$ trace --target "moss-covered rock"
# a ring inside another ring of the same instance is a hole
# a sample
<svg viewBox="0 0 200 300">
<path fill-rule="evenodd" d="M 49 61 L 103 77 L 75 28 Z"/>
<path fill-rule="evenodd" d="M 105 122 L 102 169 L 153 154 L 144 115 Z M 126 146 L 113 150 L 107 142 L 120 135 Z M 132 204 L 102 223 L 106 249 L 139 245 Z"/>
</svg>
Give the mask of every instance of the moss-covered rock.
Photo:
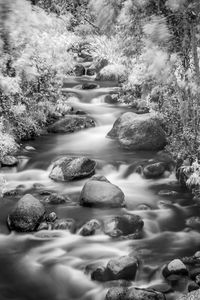
<svg viewBox="0 0 200 300">
<path fill-rule="evenodd" d="M 9 215 L 8 218 L 8 225 L 11 230 L 13 230 L 21 232 L 30 232 L 36 230 L 36 229 L 43 217 L 45 213 L 45 209 L 41 202 L 30 194 L 27 194 L 24 196 L 18 201 L 13 210 Z"/>
<path fill-rule="evenodd" d="M 95 126 L 95 122 L 94 119 L 86 115 L 67 115 L 66 117 L 56 122 L 50 126 L 48 128 L 48 132 L 55 133 L 72 133 L 78 131 L 82 129 L 90 128 Z"/>
<path fill-rule="evenodd" d="M 69 181 L 82 178 L 87 177 L 93 174 L 95 170 L 96 164 L 96 162 L 86 157 L 70 157 L 66 156 L 60 158 L 54 162 L 52 169 L 49 176 L 52 179 L 58 181 Z"/>
</svg>

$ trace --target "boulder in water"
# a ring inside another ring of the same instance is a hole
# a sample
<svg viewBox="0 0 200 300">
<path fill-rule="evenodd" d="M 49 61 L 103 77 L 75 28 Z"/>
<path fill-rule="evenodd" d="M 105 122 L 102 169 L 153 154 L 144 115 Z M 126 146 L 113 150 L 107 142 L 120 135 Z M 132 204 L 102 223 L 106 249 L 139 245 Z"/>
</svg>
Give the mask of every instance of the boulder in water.
<svg viewBox="0 0 200 300">
<path fill-rule="evenodd" d="M 163 163 L 162 162 L 158 162 L 156 163 L 150 164 L 144 167 L 143 171 L 143 175 L 148 179 L 152 179 L 161 177 L 164 173 L 165 171 L 165 167 Z"/>
<path fill-rule="evenodd" d="M 158 292 L 154 290 L 146 289 L 133 288 L 129 289 L 125 299 L 128 300 L 164 300 L 166 299 L 163 293 Z"/>
<path fill-rule="evenodd" d="M 56 122 L 50 126 L 48 128 L 48 132 L 55 133 L 72 133 L 78 131 L 82 129 L 90 128 L 95 126 L 95 122 L 94 119 L 88 116 L 78 115 L 68 115 L 64 118 Z"/>
<path fill-rule="evenodd" d="M 96 162 L 86 157 L 69 157 L 65 156 L 65 157 L 60 158 L 54 162 L 52 169 L 49 176 L 52 179 L 58 181 L 69 181 L 82 178 L 87 177 L 93 174 L 95 170 L 96 164 Z"/>
<path fill-rule="evenodd" d="M 51 193 L 53 194 L 48 195 L 44 198 L 44 202 L 50 204 L 54 205 L 63 204 L 67 202 L 70 202 L 71 200 L 70 198 L 56 193 Z"/>
<path fill-rule="evenodd" d="M 80 235 L 85 236 L 89 236 L 94 235 L 97 230 L 101 228 L 101 224 L 98 220 L 94 219 L 93 219 L 89 221 L 80 228 L 79 233 Z"/>
<path fill-rule="evenodd" d="M 127 236 L 131 235 L 132 238 L 137 238 L 141 236 L 142 231 L 144 224 L 144 223 L 140 216 L 136 215 L 129 215 L 127 214 L 125 215 L 110 217 L 105 221 L 104 222 L 104 232 L 112 237 Z"/>
<path fill-rule="evenodd" d="M 107 269 L 108 276 L 110 279 L 111 280 L 117 280 L 121 279 L 128 280 L 134 280 L 138 269 L 139 263 L 137 258 L 130 256 L 121 256 L 123 257 L 118 257 L 110 260 L 107 265 L 106 269 Z"/>
<path fill-rule="evenodd" d="M 187 294 L 177 299 L 180 300 L 196 300 L 200 299 L 200 289 L 197 289 L 197 290 L 190 292 Z"/>
<path fill-rule="evenodd" d="M 162 272 L 162 273 L 164 277 L 165 278 L 171 281 L 177 280 L 182 276 L 188 276 L 188 271 L 184 263 L 179 259 L 174 259 L 174 260 L 167 264 L 164 268 Z"/>
<path fill-rule="evenodd" d="M 166 144 L 166 136 L 164 131 L 161 126 L 161 121 L 153 115 L 151 114 L 138 115 L 132 112 L 128 112 L 121 115 L 115 122 L 111 130 L 107 136 L 114 139 L 118 140 L 119 144 L 123 147 L 132 150 L 147 150 L 147 151 L 163 149 Z"/>
<path fill-rule="evenodd" d="M 106 296 L 105 300 L 125 300 L 126 298 L 126 296 L 128 292 L 128 288 L 124 287 L 113 287 L 109 289 L 106 295 Z"/>
<path fill-rule="evenodd" d="M 66 230 L 72 233 L 74 233 L 76 229 L 76 224 L 74 219 L 70 219 L 66 218 L 68 219 L 57 219 L 52 225 L 52 229 L 55 230 Z"/>
<path fill-rule="evenodd" d="M 104 180 L 97 180 L 93 179 L 86 182 L 82 190 L 80 197 L 80 203 L 82 206 L 97 207 L 107 207 L 112 208 L 117 207 L 121 207 L 125 206 L 124 194 L 120 188 L 116 186 L 111 183 Z"/>
<path fill-rule="evenodd" d="M 8 224 L 10 229 L 13 230 L 21 232 L 30 232 L 35 230 L 41 221 L 45 213 L 45 209 L 41 202 L 30 194 L 26 194 L 18 201 L 13 210 L 9 215 L 8 218 Z"/>
<path fill-rule="evenodd" d="M 86 84 L 85 82 L 82 86 L 82 89 L 86 90 L 89 89 L 95 89 L 99 87 L 97 84 L 88 82 Z"/>
<path fill-rule="evenodd" d="M 17 165 L 18 163 L 18 159 L 16 157 L 9 155 L 4 156 L 1 160 L 1 163 L 2 167 L 12 167 Z"/>
<path fill-rule="evenodd" d="M 75 64 L 74 71 L 75 75 L 77 76 L 81 76 L 85 75 L 85 67 L 81 64 L 77 64 L 76 66 Z"/>
<path fill-rule="evenodd" d="M 191 228 L 195 230 L 196 230 L 200 231 L 200 217 L 198 216 L 194 216 L 189 218 L 186 220 L 186 225 Z"/>
</svg>

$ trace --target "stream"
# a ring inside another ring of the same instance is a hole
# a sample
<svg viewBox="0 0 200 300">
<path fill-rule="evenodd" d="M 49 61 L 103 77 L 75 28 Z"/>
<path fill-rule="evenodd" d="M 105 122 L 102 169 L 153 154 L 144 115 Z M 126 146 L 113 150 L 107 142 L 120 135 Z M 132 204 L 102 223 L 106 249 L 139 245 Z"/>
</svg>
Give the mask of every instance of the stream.
<svg viewBox="0 0 200 300">
<path fill-rule="evenodd" d="M 9 233 L 6 224 L 6 217 L 16 202 L 15 197 L 3 198 L 0 205 L 0 300 L 104 300 L 107 291 L 111 283 L 103 283 L 91 280 L 88 269 L 99 262 L 105 264 L 112 258 L 134 253 L 142 260 L 142 265 L 132 286 L 145 288 L 164 283 L 160 270 L 164 264 L 175 258 L 193 255 L 200 247 L 200 232 L 193 230 L 185 230 L 185 223 L 187 218 L 199 215 L 199 208 L 192 203 L 190 194 L 181 189 L 173 173 L 165 177 L 155 180 L 143 178 L 140 174 L 132 172 L 130 167 L 133 163 L 154 158 L 157 153 L 137 151 L 139 152 L 128 151 L 120 148 L 116 142 L 105 137 L 120 114 L 130 110 L 126 105 L 105 103 L 105 95 L 115 93 L 115 84 L 107 82 L 98 83 L 101 87 L 91 90 L 81 90 L 80 85 L 85 82 L 92 81 L 91 77 L 84 76 L 82 77 L 65 79 L 64 92 L 72 93 L 77 97 L 72 97 L 70 105 L 76 110 L 84 111 L 95 119 L 96 127 L 82 130 L 71 134 L 46 134 L 29 143 L 37 150 L 21 153 L 22 157 L 18 166 L 10 170 L 6 169 L 2 171 L 6 179 L 7 189 L 12 189 L 22 184 L 28 192 L 35 184 L 42 185 L 47 189 L 70 195 L 76 203 L 84 183 L 89 179 L 83 179 L 70 182 L 60 183 L 52 181 L 49 177 L 51 162 L 61 155 L 86 156 L 97 161 L 96 174 L 104 175 L 111 182 L 121 188 L 125 195 L 126 207 L 113 209 L 91 208 L 65 204 L 55 205 L 47 205 L 47 210 L 56 212 L 59 218 L 73 218 L 79 226 L 94 218 L 101 220 L 111 215 L 134 214 L 141 216 L 144 221 L 144 238 L 136 240 L 118 240 L 102 234 L 86 237 L 64 231 L 48 231 L 47 235 L 38 232 L 30 234 Z M 160 196 L 158 191 L 167 190 L 177 191 L 176 196 L 172 197 Z M 178 292 L 166 294 L 166 300 L 176 300 L 180 293 Z M 152 208 L 148 210 L 140 209 L 142 203 Z"/>
</svg>

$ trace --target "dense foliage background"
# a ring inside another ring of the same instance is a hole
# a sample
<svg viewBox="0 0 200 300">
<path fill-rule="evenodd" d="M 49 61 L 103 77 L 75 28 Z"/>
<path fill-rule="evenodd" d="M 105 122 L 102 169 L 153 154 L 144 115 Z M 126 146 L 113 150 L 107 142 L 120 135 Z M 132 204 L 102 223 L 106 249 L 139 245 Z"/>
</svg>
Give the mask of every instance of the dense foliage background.
<svg viewBox="0 0 200 300">
<path fill-rule="evenodd" d="M 83 40 L 87 42 L 88 51 L 93 58 L 94 65 L 104 77 L 118 79 L 121 89 L 119 101 L 128 102 L 133 106 L 150 108 L 157 111 L 164 120 L 169 142 L 168 149 L 176 156 L 198 158 L 199 153 L 200 105 L 199 89 L 200 79 L 199 59 L 200 43 L 200 4 L 198 0 L 89 0 L 82 1 L 76 0 L 31 0 L 0 0 L 0 49 L 1 53 L 0 76 L 0 113 L 1 155 L 12 150 L 16 147 L 15 141 L 28 138 L 37 134 L 55 112 L 56 105 L 63 101 L 61 90 L 63 76 L 73 73 L 75 62 L 74 48 L 79 47 Z"/>
</svg>

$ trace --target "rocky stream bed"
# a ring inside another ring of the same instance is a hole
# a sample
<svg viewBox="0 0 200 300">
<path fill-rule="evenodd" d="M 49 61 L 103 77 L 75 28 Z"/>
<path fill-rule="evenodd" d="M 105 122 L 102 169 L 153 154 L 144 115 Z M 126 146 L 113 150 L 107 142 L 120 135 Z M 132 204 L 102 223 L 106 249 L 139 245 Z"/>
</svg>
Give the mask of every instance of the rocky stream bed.
<svg viewBox="0 0 200 300">
<path fill-rule="evenodd" d="M 85 75 L 65 79 L 63 93 L 72 94 L 67 103 L 73 107 L 73 111 L 62 119 L 48 127 L 48 133 L 23 146 L 16 160 L 10 157 L 2 161 L 1 172 L 6 181 L 6 189 L 0 203 L 0 300 L 7 300 L 157 300 L 200 299 L 200 229 L 199 206 L 193 201 L 190 193 L 181 187 L 175 176 L 173 159 L 163 149 L 166 143 L 166 138 L 160 122 L 153 113 L 138 114 L 127 106 L 115 102 L 110 96 L 118 91 L 117 83 L 113 81 L 94 81 L 94 76 Z M 87 75 L 94 74 L 86 70 Z M 81 72 L 80 66 L 76 69 Z"/>
</svg>

